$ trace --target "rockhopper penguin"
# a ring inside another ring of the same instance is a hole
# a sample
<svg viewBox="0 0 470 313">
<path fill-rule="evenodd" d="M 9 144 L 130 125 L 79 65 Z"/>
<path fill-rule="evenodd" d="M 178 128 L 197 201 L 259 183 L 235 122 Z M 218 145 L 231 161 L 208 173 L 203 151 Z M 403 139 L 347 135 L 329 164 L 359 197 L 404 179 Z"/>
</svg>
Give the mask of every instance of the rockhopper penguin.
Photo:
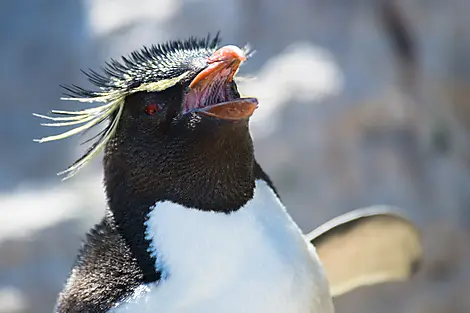
<svg viewBox="0 0 470 313">
<path fill-rule="evenodd" d="M 315 250 L 286 211 L 270 179 L 255 160 L 248 122 L 258 104 L 256 98 L 241 98 L 233 79 L 241 63 L 246 60 L 250 51 L 233 46 L 220 47 L 217 35 L 214 39 L 175 41 L 134 52 L 120 62 L 111 59 L 101 75 L 91 70 L 86 75 L 100 90 L 90 91 L 76 86 L 66 87 L 72 100 L 100 105 L 80 111 L 52 111 L 52 116 L 38 115 L 51 121 L 47 126 L 75 126 L 70 131 L 38 140 L 44 142 L 66 138 L 106 122 L 88 151 L 63 173 L 72 176 L 103 148 L 104 180 L 108 206 L 105 216 L 89 233 L 65 287 L 59 297 L 55 312 L 64 313 L 92 312 L 191 313 L 334 313 L 327 277 Z"/>
<path fill-rule="evenodd" d="M 87 154 L 65 171 L 73 175 L 102 145 L 104 149 L 104 179 L 109 208 L 105 218 L 90 232 L 66 286 L 58 301 L 57 312 L 126 312 L 207 313 L 211 312 L 282 313 L 333 313 L 327 281 L 315 251 L 286 212 L 271 182 L 254 158 L 253 145 L 247 122 L 259 103 L 253 98 L 241 98 L 233 78 L 248 52 L 235 46 L 219 47 L 218 37 L 213 39 L 177 41 L 134 52 L 121 63 L 112 60 L 105 69 L 105 74 L 87 73 L 90 79 L 101 91 L 93 92 L 76 87 L 67 87 L 73 99 L 84 102 L 105 102 L 101 106 L 78 112 L 52 112 L 61 116 L 50 118 L 61 125 L 83 124 L 82 129 L 76 128 L 69 132 L 79 132 L 108 119 L 108 123 Z M 59 139 L 54 135 L 41 141 Z"/>
</svg>

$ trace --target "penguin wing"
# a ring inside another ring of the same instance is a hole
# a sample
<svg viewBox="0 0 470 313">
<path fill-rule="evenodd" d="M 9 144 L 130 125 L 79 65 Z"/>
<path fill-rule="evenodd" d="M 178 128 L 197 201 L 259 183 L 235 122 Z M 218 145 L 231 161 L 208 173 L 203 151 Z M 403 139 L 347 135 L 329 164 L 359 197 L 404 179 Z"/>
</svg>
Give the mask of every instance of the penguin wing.
<svg viewBox="0 0 470 313">
<path fill-rule="evenodd" d="M 407 279 L 415 273 L 419 267 L 422 256 L 422 246 L 420 233 L 411 221 L 401 214 L 397 208 L 386 206 L 376 206 L 360 209 L 344 214 L 327 222 L 308 234 L 306 238 L 313 244 L 325 269 L 330 285 L 330 290 L 333 297 L 341 295 L 359 287 L 392 281 L 402 281 Z"/>
<path fill-rule="evenodd" d="M 97 313 L 111 312 L 119 304 L 134 296 L 140 286 L 145 285 L 143 274 L 124 239 L 118 232 L 113 223 L 105 218 L 90 231 L 75 265 L 64 289 L 60 295 L 54 313 L 82 313 L 86 312 Z"/>
</svg>

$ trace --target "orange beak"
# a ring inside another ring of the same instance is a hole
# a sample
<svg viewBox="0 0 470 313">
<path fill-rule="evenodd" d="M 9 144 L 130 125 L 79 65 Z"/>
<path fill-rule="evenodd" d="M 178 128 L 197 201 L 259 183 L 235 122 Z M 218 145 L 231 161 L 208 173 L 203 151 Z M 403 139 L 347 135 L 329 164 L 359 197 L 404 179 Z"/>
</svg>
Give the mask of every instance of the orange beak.
<svg viewBox="0 0 470 313">
<path fill-rule="evenodd" d="M 229 86 L 238 70 L 241 63 L 245 61 L 246 57 L 243 51 L 239 48 L 235 46 L 224 46 L 216 51 L 207 59 L 208 67 L 198 74 L 189 85 L 190 91 L 187 96 L 185 107 L 188 111 L 192 109 L 203 114 L 221 119 L 236 120 L 247 118 L 252 115 L 258 104 L 257 100 L 253 98 L 235 98 L 230 93 Z M 221 99 L 223 100 L 215 104 L 205 105 L 209 99 Z"/>
</svg>

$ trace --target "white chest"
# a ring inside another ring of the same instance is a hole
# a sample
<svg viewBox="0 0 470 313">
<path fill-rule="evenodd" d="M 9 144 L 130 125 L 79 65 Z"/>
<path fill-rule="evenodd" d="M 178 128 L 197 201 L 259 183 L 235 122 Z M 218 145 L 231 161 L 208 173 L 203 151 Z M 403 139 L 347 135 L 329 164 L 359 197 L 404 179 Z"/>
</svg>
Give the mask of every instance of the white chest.
<svg viewBox="0 0 470 313">
<path fill-rule="evenodd" d="M 254 197 L 241 209 L 231 214 L 204 212 L 186 208 L 170 202 L 157 203 L 150 214 L 148 224 L 148 237 L 151 241 L 159 260 L 157 267 L 164 272 L 165 277 L 160 283 L 143 287 L 136 296 L 120 304 L 113 312 L 170 313 L 242 313 L 332 313 L 333 310 L 326 280 L 317 256 L 312 246 L 305 241 L 301 232 L 267 184 L 263 181 L 257 181 Z"/>
</svg>

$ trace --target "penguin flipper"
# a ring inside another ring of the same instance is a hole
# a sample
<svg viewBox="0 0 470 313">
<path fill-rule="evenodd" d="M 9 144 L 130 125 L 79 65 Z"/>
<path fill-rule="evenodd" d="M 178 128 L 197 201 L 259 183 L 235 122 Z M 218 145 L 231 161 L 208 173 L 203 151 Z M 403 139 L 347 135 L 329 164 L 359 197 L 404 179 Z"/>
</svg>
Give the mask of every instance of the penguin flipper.
<svg viewBox="0 0 470 313">
<path fill-rule="evenodd" d="M 87 236 L 77 261 L 65 286 L 60 295 L 54 313 L 82 313 L 86 312 L 99 313 L 104 313 L 108 312 L 122 301 L 131 296 L 138 287 L 144 284 L 143 274 L 124 239 L 117 230 L 113 222 L 105 218 L 94 227 Z"/>
<path fill-rule="evenodd" d="M 329 221 L 305 236 L 314 245 L 326 272 L 330 285 L 330 291 L 333 297 L 341 295 L 360 287 L 393 281 L 403 281 L 408 279 L 418 270 L 422 256 L 422 246 L 420 233 L 414 224 L 408 219 L 396 208 L 388 206 L 375 206 L 356 210 L 342 215 Z"/>
</svg>

